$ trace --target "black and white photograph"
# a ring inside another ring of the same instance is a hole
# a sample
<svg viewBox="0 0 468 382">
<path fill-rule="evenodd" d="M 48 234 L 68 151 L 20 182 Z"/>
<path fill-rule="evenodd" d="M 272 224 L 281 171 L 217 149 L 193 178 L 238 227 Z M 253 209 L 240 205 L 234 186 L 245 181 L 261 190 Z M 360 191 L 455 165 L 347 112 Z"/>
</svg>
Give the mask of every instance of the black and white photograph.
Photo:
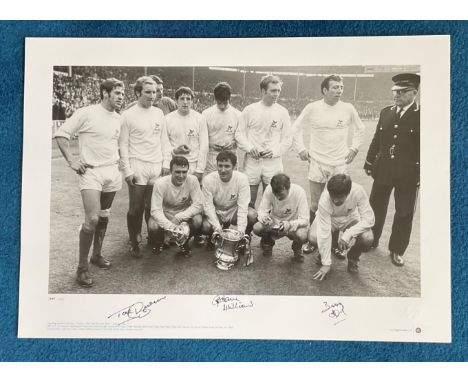
<svg viewBox="0 0 468 382">
<path fill-rule="evenodd" d="M 32 337 L 248 338 L 444 341 L 450 336 L 450 249 L 448 232 L 436 238 L 436 221 L 449 231 L 449 186 L 436 180 L 449 178 L 449 83 L 440 83 L 448 77 L 449 40 L 440 35 L 423 37 L 205 40 L 175 39 L 76 40 L 30 39 L 26 45 L 23 230 L 35 226 L 35 235 L 22 242 L 19 336 Z M 435 111 L 435 88 L 445 98 Z M 423 49 L 416 46 L 439 49 L 439 60 Z M 444 254 L 435 259 L 436 249 L 448 244 Z M 32 314 L 40 315 L 39 322 L 28 327 Z M 40 49 L 50 49 L 51 55 L 41 56 Z M 433 314 L 434 303 L 440 304 L 438 314 Z M 48 175 L 38 183 L 39 173 Z M 37 308 L 27 303 L 36 299 Z"/>
<path fill-rule="evenodd" d="M 418 209 L 421 75 L 419 66 L 355 66 L 287 67 L 54 67 L 52 110 L 53 130 L 49 293 L 228 294 L 267 295 L 420 296 L 420 246 Z M 108 167 L 110 175 L 94 175 Z"/>
</svg>

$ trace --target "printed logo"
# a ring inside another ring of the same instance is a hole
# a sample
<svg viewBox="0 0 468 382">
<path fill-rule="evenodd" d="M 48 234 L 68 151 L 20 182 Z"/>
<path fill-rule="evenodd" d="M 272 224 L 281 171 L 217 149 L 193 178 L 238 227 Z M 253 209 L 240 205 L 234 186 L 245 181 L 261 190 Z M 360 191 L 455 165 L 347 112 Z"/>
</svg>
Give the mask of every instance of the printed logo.
<svg viewBox="0 0 468 382">
<path fill-rule="evenodd" d="M 237 195 L 235 194 L 231 194 L 230 197 L 231 200 L 235 199 Z"/>
<path fill-rule="evenodd" d="M 233 126 L 229 125 L 228 124 L 226 131 L 228 133 L 232 133 L 233 131 Z"/>
<path fill-rule="evenodd" d="M 273 119 L 271 126 L 269 126 L 273 129 L 277 128 L 278 126 L 278 121 L 274 121 Z"/>
<path fill-rule="evenodd" d="M 284 211 L 284 215 L 288 215 L 291 214 L 292 211 L 291 208 L 286 208 Z"/>
<path fill-rule="evenodd" d="M 160 124 L 156 123 L 155 124 L 153 131 L 154 134 L 158 134 L 160 131 Z"/>
<path fill-rule="evenodd" d="M 182 197 L 181 200 L 181 204 L 183 204 L 187 202 L 188 198 L 189 197 Z"/>
<path fill-rule="evenodd" d="M 344 121 L 342 120 L 338 120 L 337 126 L 335 127 L 339 128 L 343 128 L 344 126 Z"/>
<path fill-rule="evenodd" d="M 191 137 L 195 136 L 195 132 L 194 129 L 189 129 L 188 136 Z"/>
</svg>

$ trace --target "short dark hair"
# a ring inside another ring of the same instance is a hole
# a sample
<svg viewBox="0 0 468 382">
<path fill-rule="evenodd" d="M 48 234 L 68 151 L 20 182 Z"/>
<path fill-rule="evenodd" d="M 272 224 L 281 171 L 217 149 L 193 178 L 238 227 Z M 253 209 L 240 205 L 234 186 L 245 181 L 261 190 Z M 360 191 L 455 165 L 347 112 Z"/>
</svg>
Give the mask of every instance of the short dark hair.
<svg viewBox="0 0 468 382">
<path fill-rule="evenodd" d="M 218 162 L 222 161 L 226 161 L 228 160 L 232 163 L 233 167 L 235 167 L 237 163 L 237 157 L 235 153 L 231 151 L 227 150 L 223 150 L 217 155 L 216 160 Z"/>
<path fill-rule="evenodd" d="M 260 90 L 267 90 L 270 83 L 274 84 L 278 84 L 282 85 L 282 81 L 281 80 L 278 76 L 270 74 L 271 75 L 266 75 L 261 78 L 260 85 Z"/>
<path fill-rule="evenodd" d="M 187 159 L 185 157 L 181 156 L 174 156 L 170 162 L 170 171 L 172 171 L 174 165 L 180 166 L 189 168 L 189 163 Z"/>
<path fill-rule="evenodd" d="M 155 85 L 155 82 L 151 77 L 147 76 L 142 76 L 137 79 L 134 85 L 134 93 L 138 98 L 140 95 L 144 85 L 147 84 L 151 85 Z"/>
<path fill-rule="evenodd" d="M 214 97 L 216 101 L 225 102 L 230 100 L 232 89 L 230 85 L 226 82 L 219 82 L 215 87 L 213 91 Z"/>
<path fill-rule="evenodd" d="M 109 78 L 105 80 L 100 84 L 100 93 L 101 101 L 103 98 L 103 94 L 105 90 L 108 94 L 109 93 L 117 87 L 124 87 L 124 86 L 123 82 L 115 78 Z"/>
<path fill-rule="evenodd" d="M 321 93 L 324 94 L 323 90 L 325 87 L 328 91 L 329 89 L 329 85 L 330 81 L 343 82 L 343 77 L 335 74 L 334 75 L 330 75 L 328 76 L 322 81 L 321 86 Z"/>
<path fill-rule="evenodd" d="M 278 173 L 272 177 L 270 184 L 272 189 L 273 193 L 276 194 L 284 189 L 289 190 L 291 185 L 290 179 L 289 176 L 283 173 Z"/>
<path fill-rule="evenodd" d="M 183 87 L 179 87 L 175 93 L 175 99 L 178 100 L 181 95 L 185 94 L 190 95 L 192 100 L 194 99 L 194 94 L 192 90 L 188 87 L 187 87 L 181 86 Z"/>
<path fill-rule="evenodd" d="M 336 174 L 329 179 L 327 185 L 327 189 L 331 197 L 340 197 L 349 195 L 352 186 L 352 182 L 350 176 L 346 174 Z"/>
<path fill-rule="evenodd" d="M 163 84 L 163 81 L 159 76 L 155 75 L 150 75 L 149 77 L 158 85 Z"/>
</svg>

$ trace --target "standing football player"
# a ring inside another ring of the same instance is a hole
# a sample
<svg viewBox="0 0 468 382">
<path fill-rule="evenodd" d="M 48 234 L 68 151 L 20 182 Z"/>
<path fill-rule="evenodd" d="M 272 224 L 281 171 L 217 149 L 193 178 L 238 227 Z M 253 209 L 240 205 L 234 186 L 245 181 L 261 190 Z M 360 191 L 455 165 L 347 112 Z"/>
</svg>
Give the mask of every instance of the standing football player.
<svg viewBox="0 0 468 382">
<path fill-rule="evenodd" d="M 135 82 L 134 92 L 138 100 L 135 105 L 123 112 L 121 130 L 119 142 L 121 161 L 121 166 L 129 192 L 129 210 L 127 214 L 127 223 L 131 246 L 131 254 L 138 259 L 142 257 L 139 246 L 141 241 L 141 229 L 143 214 L 147 225 L 150 216 L 151 206 L 151 199 L 154 182 L 161 176 L 169 174 L 169 163 L 171 158 L 170 147 L 163 112 L 158 108 L 152 107 L 157 94 L 155 82 L 149 77 L 141 77 Z M 151 236 L 148 241 L 151 246 Z"/>
<path fill-rule="evenodd" d="M 332 75 L 325 78 L 321 84 L 321 91 L 323 95 L 323 99 L 308 104 L 293 125 L 293 147 L 299 154 L 301 160 L 309 161 L 308 175 L 311 199 L 310 208 L 310 223 L 314 221 L 320 197 L 328 180 L 335 174 L 347 172 L 347 165 L 354 160 L 362 141 L 365 128 L 356 110 L 352 104 L 341 101 L 344 89 L 343 78 L 337 75 Z M 309 148 L 305 147 L 303 141 L 303 131 L 304 127 L 310 131 Z M 351 146 L 348 146 L 348 132 L 350 127 L 354 128 Z M 315 248 L 309 244 L 304 247 L 304 253 L 311 253 Z M 340 252 L 335 253 L 340 256 Z"/>
<path fill-rule="evenodd" d="M 153 106 L 161 109 L 164 115 L 168 114 L 173 111 L 177 110 L 177 105 L 174 100 L 168 97 L 164 96 L 164 88 L 162 79 L 159 76 L 153 75 L 148 76 L 156 83 L 156 96 L 154 101 Z M 138 102 L 135 101 L 126 106 L 124 110 L 126 110 L 134 106 Z"/>
<path fill-rule="evenodd" d="M 158 76 L 152 74 L 151 77 L 156 84 L 156 97 L 154 101 L 153 106 L 157 107 L 161 109 L 164 115 L 166 115 L 176 110 L 177 110 L 177 105 L 175 101 L 168 97 L 164 95 L 164 88 L 162 79 Z"/>
<path fill-rule="evenodd" d="M 186 87 L 180 87 L 175 94 L 176 101 L 178 106 L 177 110 L 166 115 L 166 124 L 173 156 L 182 156 L 186 157 L 189 163 L 189 174 L 195 175 L 201 183 L 205 169 L 208 150 L 208 136 L 206 124 L 201 114 L 192 109 L 194 94 L 190 88 Z"/>
<path fill-rule="evenodd" d="M 213 92 L 216 104 L 203 111 L 202 115 L 205 119 L 207 127 L 209 143 L 209 148 L 207 162 L 205 169 L 205 175 L 217 170 L 217 155 L 222 151 L 228 150 L 236 154 L 237 146 L 235 136 L 239 126 L 241 115 L 240 111 L 230 105 L 231 87 L 227 82 L 220 82 L 215 87 Z"/>
<path fill-rule="evenodd" d="M 239 132 L 236 136 L 239 147 L 246 152 L 244 167 L 245 172 L 249 179 L 251 194 L 251 207 L 254 209 L 260 183 L 261 183 L 264 191 L 274 175 L 283 171 L 282 157 L 290 147 L 292 141 L 289 115 L 287 109 L 277 103 L 281 91 L 282 83 L 276 75 L 267 75 L 262 78 L 260 84 L 262 99 L 258 102 L 252 104 L 245 107 L 242 113 L 242 121 Z"/>
<path fill-rule="evenodd" d="M 111 206 L 116 192 L 121 189 L 122 179 L 118 166 L 119 159 L 118 142 L 121 125 L 121 116 L 115 111 L 120 109 L 124 96 L 124 86 L 122 82 L 114 78 L 108 78 L 100 84 L 101 104 L 80 108 L 62 125 L 55 135 L 56 142 L 70 168 L 79 175 L 79 188 L 81 193 L 85 215 L 85 220 L 81 227 L 79 235 L 79 258 L 77 272 L 77 281 L 80 286 L 91 287 L 93 283 L 88 266 L 88 254 L 94 239 L 93 251 L 90 262 L 104 269 L 109 269 L 112 263 L 101 255 L 102 246 L 108 223 Z M 74 135 L 78 135 L 79 147 L 79 158 L 75 158 L 70 151 L 69 141 Z"/>
</svg>

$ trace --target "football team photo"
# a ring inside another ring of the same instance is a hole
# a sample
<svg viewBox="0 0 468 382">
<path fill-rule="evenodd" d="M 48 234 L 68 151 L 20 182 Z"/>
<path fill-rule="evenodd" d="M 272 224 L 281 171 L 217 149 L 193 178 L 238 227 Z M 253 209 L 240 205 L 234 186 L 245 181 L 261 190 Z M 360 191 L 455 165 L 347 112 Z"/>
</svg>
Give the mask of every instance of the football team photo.
<svg viewBox="0 0 468 382">
<path fill-rule="evenodd" d="M 183 67 L 115 66 L 69 66 L 54 66 L 50 132 L 52 140 L 50 214 L 49 294 L 116 294 L 243 295 L 399 297 L 420 297 L 421 273 L 419 194 L 420 182 L 420 92 L 423 79 L 418 65 L 274 66 L 192 66 Z"/>
</svg>

